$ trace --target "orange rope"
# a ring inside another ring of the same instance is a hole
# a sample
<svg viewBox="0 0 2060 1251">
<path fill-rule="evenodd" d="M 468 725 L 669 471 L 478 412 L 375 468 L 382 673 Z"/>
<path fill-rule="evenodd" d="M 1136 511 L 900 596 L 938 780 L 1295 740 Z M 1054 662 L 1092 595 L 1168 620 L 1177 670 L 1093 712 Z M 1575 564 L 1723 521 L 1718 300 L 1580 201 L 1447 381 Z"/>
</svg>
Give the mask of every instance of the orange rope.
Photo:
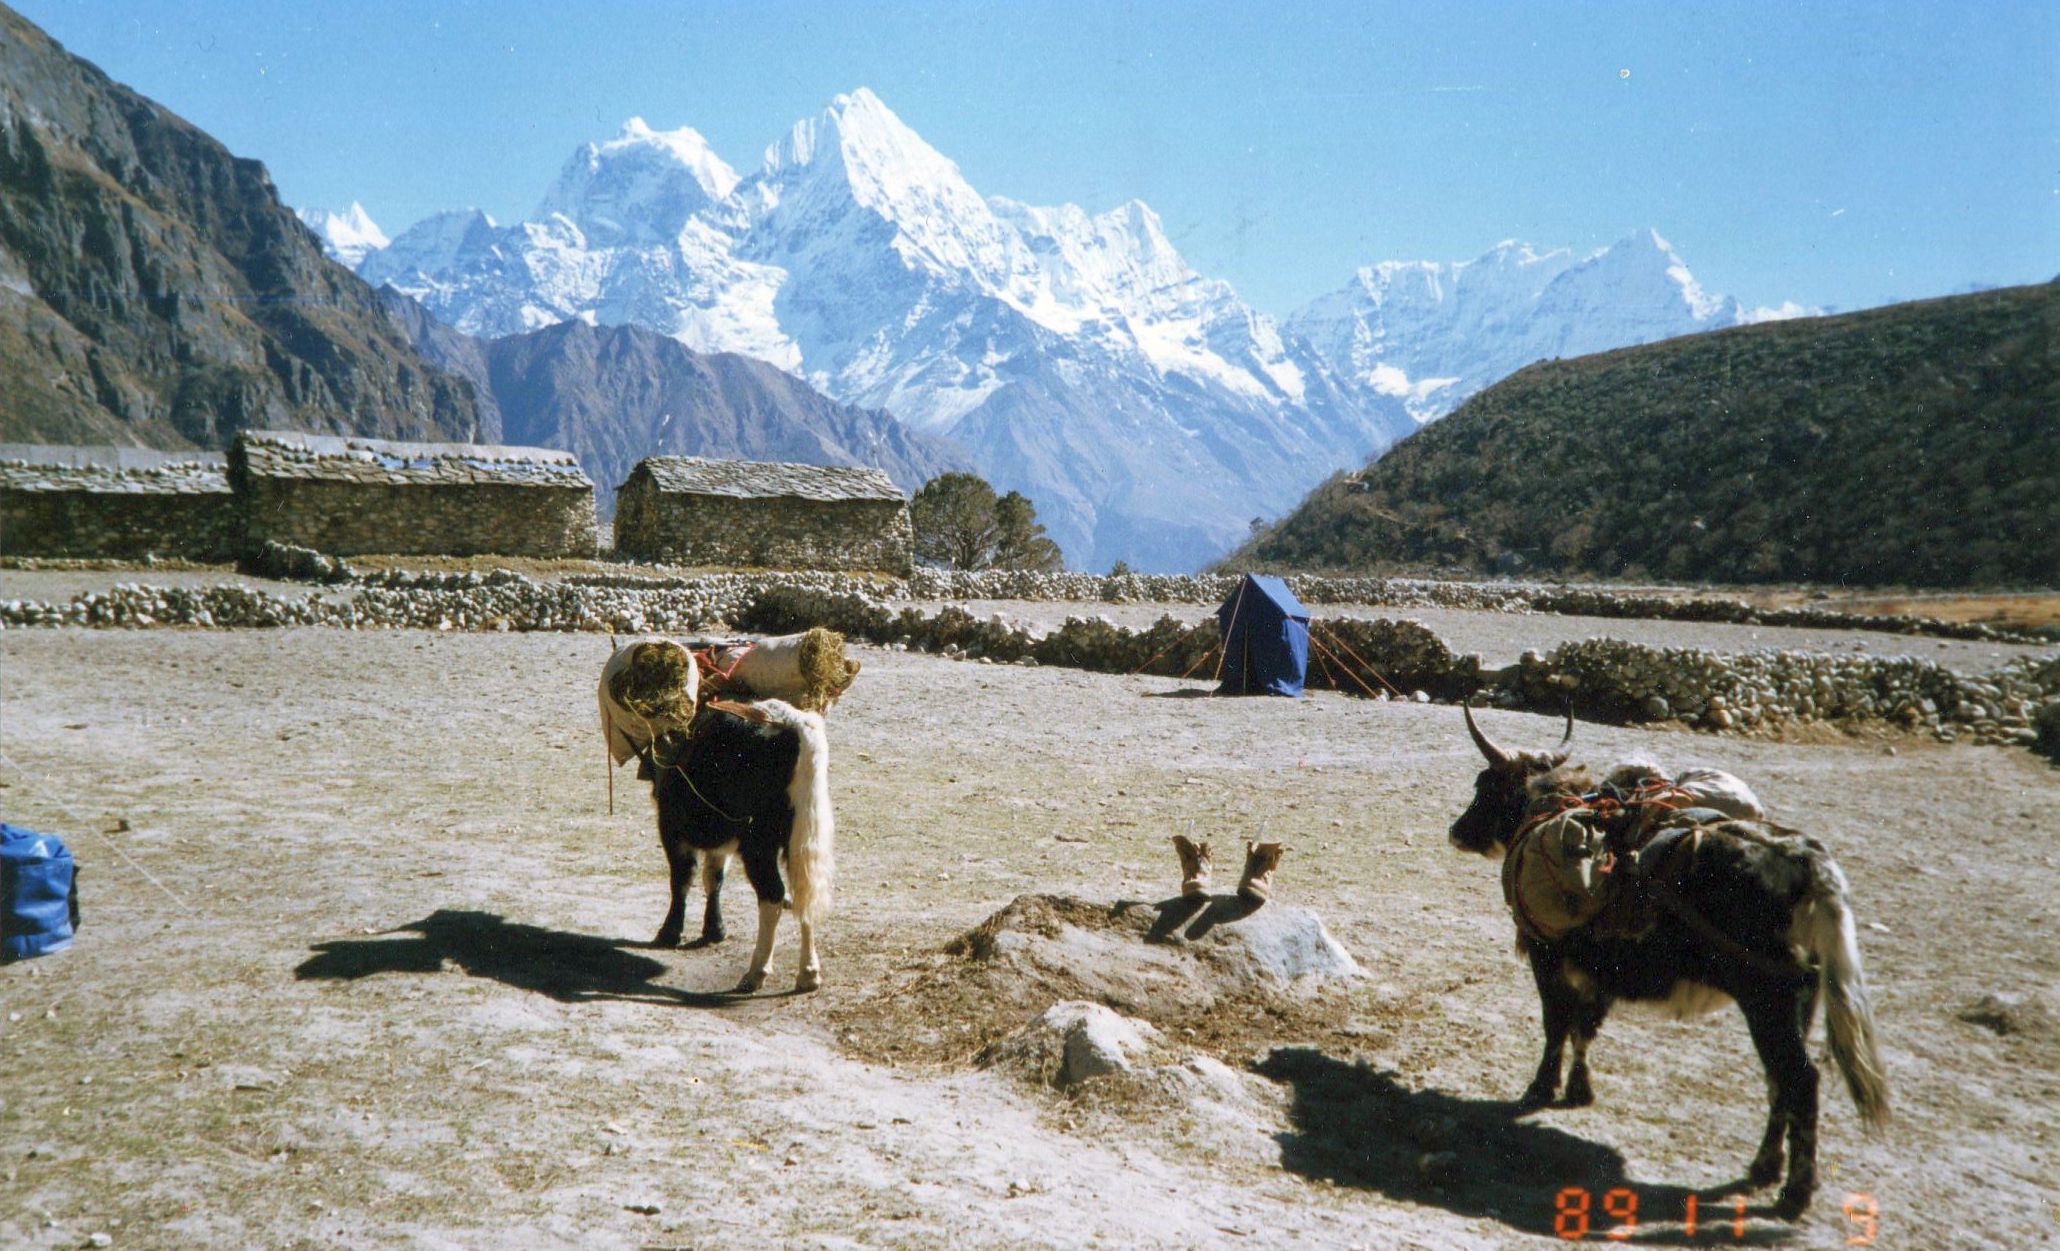
<svg viewBox="0 0 2060 1251">
<path fill-rule="evenodd" d="M 1221 645 L 1217 644 L 1204 650 L 1198 657 L 1195 662 L 1190 665 L 1187 670 L 1180 675 L 1180 680 L 1185 680 L 1209 658 Z"/>
<path fill-rule="evenodd" d="M 1219 660 L 1212 682 L 1220 683 L 1223 662 L 1227 659 L 1227 635 L 1237 622 L 1244 592 L 1248 579 L 1240 580 L 1240 587 L 1232 607 L 1232 612 L 1228 625 L 1222 630 L 1226 640 L 1220 644 L 1223 653 Z"/>
<path fill-rule="evenodd" d="M 1346 645 L 1339 639 L 1333 636 L 1330 640 L 1356 662 L 1362 666 L 1396 697 L 1402 698 L 1402 692 L 1386 680 L 1374 666 L 1360 658 Z M 1314 636 L 1314 629 L 1312 624 L 1312 639 Z"/>
<path fill-rule="evenodd" d="M 1139 674 L 1187 640 L 1188 634 L 1184 631 L 1164 648 L 1130 673 L 1131 677 Z"/>
<path fill-rule="evenodd" d="M 1325 657 L 1324 650 L 1318 644 L 1316 654 L 1317 660 L 1326 680 L 1329 684 L 1330 689 L 1342 691 L 1342 686 L 1337 679 Z"/>
<path fill-rule="evenodd" d="M 742 661 L 756 648 L 758 644 L 754 642 L 745 644 L 727 670 L 721 668 L 715 657 L 716 647 L 705 648 L 691 653 L 703 678 L 721 684 L 727 684 Z"/>
<path fill-rule="evenodd" d="M 1327 656 L 1338 664 L 1339 668 L 1352 677 L 1369 698 L 1377 698 L 1377 693 L 1361 679 L 1347 666 L 1327 649 L 1312 633 L 1310 641 L 1320 656 Z M 1341 686 L 1336 689 L 1343 690 Z"/>
</svg>

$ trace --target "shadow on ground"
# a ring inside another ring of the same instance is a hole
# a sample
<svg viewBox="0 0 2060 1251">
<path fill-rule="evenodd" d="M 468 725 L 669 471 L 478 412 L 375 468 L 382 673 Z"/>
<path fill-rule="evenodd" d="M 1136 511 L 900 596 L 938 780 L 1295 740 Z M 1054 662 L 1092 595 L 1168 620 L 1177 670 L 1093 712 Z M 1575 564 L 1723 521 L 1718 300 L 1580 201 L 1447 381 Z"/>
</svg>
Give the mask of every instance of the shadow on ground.
<svg viewBox="0 0 2060 1251">
<path fill-rule="evenodd" d="M 1133 907 L 1150 907 L 1156 914 L 1156 919 L 1146 934 L 1147 941 L 1162 943 L 1178 941 L 1198 941 L 1218 925 L 1242 920 L 1256 911 L 1261 904 L 1235 895 L 1204 895 L 1178 896 L 1152 904 L 1145 904 L 1139 901 L 1119 901 L 1113 909 L 1119 914 Z"/>
<path fill-rule="evenodd" d="M 1332 1058 L 1311 1047 L 1277 1047 L 1254 1070 L 1291 1088 L 1291 1130 L 1280 1135 L 1282 1167 L 1299 1175 L 1502 1223 L 1529 1234 L 1661 1245 L 1779 1245 L 1794 1237 L 1794 1227 L 1772 1220 L 1767 1204 L 1746 1206 L 1742 1230 L 1734 1230 L 1736 1186 L 1702 1190 L 1633 1180 L 1619 1152 L 1552 1127 L 1517 1119 L 1513 1103 L 1460 1098 L 1432 1089 L 1412 1090 L 1390 1073 Z M 1697 1227 L 1692 1234 L 1683 1222 L 1691 1196 L 1697 1200 Z M 1635 1225 L 1625 1228 L 1619 1217 L 1631 1207 L 1625 1193 L 1635 1197 Z"/>
<path fill-rule="evenodd" d="M 623 1000 L 698 1007 L 723 1007 L 746 1001 L 747 997 L 684 991 L 655 982 L 669 970 L 661 961 L 625 949 L 638 943 L 508 922 L 498 915 L 479 911 L 441 909 L 425 918 L 387 933 L 412 933 L 418 937 L 339 940 L 315 944 L 314 955 L 295 969 L 297 979 L 351 980 L 380 973 L 435 974 L 451 964 L 472 976 L 483 977 L 569 1003 L 599 1000 Z"/>
</svg>

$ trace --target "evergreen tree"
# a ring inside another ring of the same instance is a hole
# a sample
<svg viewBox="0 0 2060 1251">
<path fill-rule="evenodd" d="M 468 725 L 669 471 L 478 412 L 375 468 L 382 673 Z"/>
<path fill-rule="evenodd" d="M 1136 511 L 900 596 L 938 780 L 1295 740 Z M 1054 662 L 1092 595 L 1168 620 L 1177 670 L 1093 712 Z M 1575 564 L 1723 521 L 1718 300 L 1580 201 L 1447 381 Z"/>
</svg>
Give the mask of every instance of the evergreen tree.
<svg viewBox="0 0 2060 1251">
<path fill-rule="evenodd" d="M 1062 553 L 1036 520 L 1034 503 L 1016 491 L 997 497 L 991 486 L 976 474 L 946 473 L 925 484 L 910 503 L 915 553 L 921 562 L 953 569 L 1007 568 L 1046 571 L 1062 568 Z"/>
</svg>

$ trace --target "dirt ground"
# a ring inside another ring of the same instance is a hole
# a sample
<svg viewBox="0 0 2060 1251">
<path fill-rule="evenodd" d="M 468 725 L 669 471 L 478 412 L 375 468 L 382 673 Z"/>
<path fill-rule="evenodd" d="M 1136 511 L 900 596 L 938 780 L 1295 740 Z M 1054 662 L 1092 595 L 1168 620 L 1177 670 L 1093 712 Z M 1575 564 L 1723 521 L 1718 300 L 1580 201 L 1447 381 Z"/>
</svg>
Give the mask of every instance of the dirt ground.
<svg viewBox="0 0 2060 1251">
<path fill-rule="evenodd" d="M 1827 1079 L 1818 1205 L 1793 1229 L 1715 1193 L 1742 1173 L 1764 1117 L 1764 1086 L 1735 1010 L 1683 1025 L 1620 1010 L 1595 1045 L 1597 1105 L 1510 1118 L 1539 1044 L 1535 1003 L 1490 863 L 1451 851 L 1443 831 L 1468 798 L 1477 760 L 1452 708 L 1318 696 L 1300 701 L 1199 699 L 1192 684 L 862 650 L 863 676 L 831 718 L 840 874 L 820 993 L 795 997 L 791 926 L 765 994 L 728 997 L 747 957 L 753 909 L 740 873 L 727 890 L 730 941 L 697 951 L 647 948 L 665 906 L 661 859 L 642 785 L 621 770 L 611 817 L 592 696 L 606 641 L 585 635 L 37 630 L 0 633 L 0 810 L 10 822 L 65 834 L 82 863 L 83 933 L 71 952 L 0 970 L 0 1247 L 278 1247 L 1525 1247 L 1554 1243 L 1557 1195 L 1585 1187 L 1601 1242 L 1605 1191 L 1637 1196 L 1636 1243 L 1847 1246 L 1874 1205 L 1877 1247 L 2037 1247 L 2060 1231 L 2060 1024 L 2060 770 L 2023 751 L 1921 742 L 1789 744 L 1580 726 L 1579 748 L 1598 761 L 1637 748 L 1741 773 L 1779 815 L 1830 842 L 1852 881 L 1899 1121 L 1869 1138 L 1836 1081 Z M 1222 846 L 1259 830 L 1290 845 L 1277 890 L 1322 915 L 1367 976 L 1307 992 L 1292 1011 L 1226 1002 L 1222 1029 L 1164 1022 L 1207 1093 L 1187 1106 L 1109 1078 L 1066 1095 L 969 1062 L 977 1003 L 958 1021 L 918 990 L 950 967 L 944 946 L 1022 894 L 1160 900 L 1177 882 L 1166 838 L 1190 824 Z M 1540 618 L 1479 614 L 1464 625 L 1501 655 L 1551 643 Z M 1494 712 L 1487 728 L 1513 745 L 1557 738 L 1548 718 Z M 1960 1015 L 1988 994 L 2029 996 L 2006 1011 Z M 1427 1140 L 1453 1157 L 1427 1169 Z"/>
</svg>

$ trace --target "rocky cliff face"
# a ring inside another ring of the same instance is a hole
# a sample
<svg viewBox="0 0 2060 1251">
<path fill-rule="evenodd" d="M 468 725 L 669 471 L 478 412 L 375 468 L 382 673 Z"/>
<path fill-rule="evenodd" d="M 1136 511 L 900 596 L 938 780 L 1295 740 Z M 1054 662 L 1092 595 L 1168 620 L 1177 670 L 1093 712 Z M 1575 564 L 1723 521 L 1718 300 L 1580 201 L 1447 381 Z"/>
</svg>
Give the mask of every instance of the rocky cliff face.
<svg viewBox="0 0 2060 1251">
<path fill-rule="evenodd" d="M 19 14 L 0 6 L 0 397 L 0 438 L 18 441 L 220 447 L 239 429 L 270 427 L 412 439 L 486 438 L 467 386 L 421 359 L 368 286 L 325 256 L 315 236 L 280 202 L 262 164 L 237 158 L 201 131 L 67 52 Z"/>
<path fill-rule="evenodd" d="M 654 454 L 879 467 L 910 494 L 935 474 L 972 467 L 968 453 L 947 439 L 914 431 L 884 412 L 837 404 L 795 377 L 763 362 L 730 353 L 700 354 L 668 337 L 636 326 L 596 327 L 577 320 L 495 340 L 475 339 L 440 323 L 411 300 L 390 290 L 382 293 L 398 317 L 411 326 L 421 351 L 437 364 L 475 383 L 484 419 L 504 442 L 573 451 L 594 482 L 601 512 L 611 512 L 614 491 L 639 459 Z"/>
</svg>

